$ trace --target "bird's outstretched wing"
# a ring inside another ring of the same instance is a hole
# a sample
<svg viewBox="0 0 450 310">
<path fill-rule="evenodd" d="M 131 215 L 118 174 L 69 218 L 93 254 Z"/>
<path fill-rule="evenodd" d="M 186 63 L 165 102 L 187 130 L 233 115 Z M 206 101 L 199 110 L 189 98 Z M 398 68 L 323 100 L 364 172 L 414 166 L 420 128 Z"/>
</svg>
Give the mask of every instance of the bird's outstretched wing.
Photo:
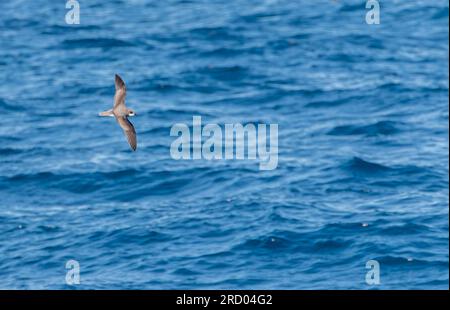
<svg viewBox="0 0 450 310">
<path fill-rule="evenodd" d="M 117 121 L 122 129 L 123 129 L 129 143 L 133 151 L 135 151 L 137 147 L 137 140 L 136 133 L 135 129 L 133 125 L 128 119 L 127 117 L 116 117 Z"/>
<path fill-rule="evenodd" d="M 125 100 L 126 92 L 126 87 L 124 82 L 119 75 L 116 74 L 115 77 L 115 89 L 114 104 L 114 108 L 122 104 L 124 104 Z"/>
</svg>

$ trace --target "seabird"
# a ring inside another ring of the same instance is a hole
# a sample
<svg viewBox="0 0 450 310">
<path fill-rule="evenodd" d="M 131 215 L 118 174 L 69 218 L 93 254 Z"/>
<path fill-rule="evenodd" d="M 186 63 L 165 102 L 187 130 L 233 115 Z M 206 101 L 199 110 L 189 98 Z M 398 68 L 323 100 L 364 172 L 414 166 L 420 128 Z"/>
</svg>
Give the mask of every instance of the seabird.
<svg viewBox="0 0 450 310">
<path fill-rule="evenodd" d="M 123 130 L 131 147 L 134 152 L 137 147 L 136 131 L 132 123 L 127 118 L 136 115 L 134 111 L 126 107 L 125 102 L 126 91 L 126 87 L 124 82 L 119 75 L 115 74 L 115 89 L 114 104 L 112 109 L 99 113 L 99 116 L 106 116 L 115 117 L 118 123 Z"/>
</svg>

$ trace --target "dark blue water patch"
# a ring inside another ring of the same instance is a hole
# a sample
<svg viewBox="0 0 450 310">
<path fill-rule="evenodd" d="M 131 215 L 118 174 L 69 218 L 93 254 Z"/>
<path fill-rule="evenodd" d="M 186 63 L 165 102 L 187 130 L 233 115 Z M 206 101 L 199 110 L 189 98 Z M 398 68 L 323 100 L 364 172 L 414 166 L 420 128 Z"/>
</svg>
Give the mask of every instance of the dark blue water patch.
<svg viewBox="0 0 450 310">
<path fill-rule="evenodd" d="M 94 25 L 83 25 L 81 24 L 76 26 L 70 25 L 60 25 L 56 24 L 47 27 L 40 32 L 44 35 L 64 35 L 68 33 L 66 32 L 74 33 L 85 32 L 87 33 L 93 31 L 98 31 L 102 29 L 100 26 Z"/>
<path fill-rule="evenodd" d="M 8 18 L 4 19 L 2 24 L 5 29 L 19 29 L 23 28 L 30 27 L 31 29 L 40 25 L 41 24 L 38 20 L 34 20 L 30 18 L 25 18 L 27 19 L 21 18 Z"/>
<path fill-rule="evenodd" d="M 408 265 L 409 269 L 412 270 L 421 266 L 426 266 L 430 264 L 435 264 L 429 262 L 425 260 L 415 259 L 407 257 L 394 256 L 390 255 L 384 255 L 386 256 L 376 257 L 377 261 L 379 261 L 380 265 L 382 265 L 388 267 L 400 267 L 406 265 Z"/>
<path fill-rule="evenodd" d="M 285 14 L 283 12 L 263 13 L 262 12 L 260 13 L 244 14 L 240 16 L 239 15 L 239 20 L 249 24 L 251 24 L 262 21 L 263 20 L 268 18 L 281 16 Z"/>
<path fill-rule="evenodd" d="M 200 238 L 205 238 L 207 239 L 217 237 L 222 237 L 230 235 L 233 235 L 234 231 L 234 229 L 217 229 L 214 227 L 213 229 L 206 231 L 200 234 L 199 235 Z"/>
<path fill-rule="evenodd" d="M 434 12 L 436 12 L 432 15 L 432 19 L 447 19 L 447 21 L 449 16 L 449 12 L 448 8 L 443 7 L 441 8 L 433 8 Z"/>
<path fill-rule="evenodd" d="M 202 39 L 209 41 L 213 41 L 217 40 L 222 41 L 239 41 L 241 37 L 237 35 L 240 32 L 233 29 L 230 30 L 229 27 L 200 27 L 189 30 L 189 38 Z"/>
<path fill-rule="evenodd" d="M 44 234 L 46 234 L 62 232 L 63 230 L 60 226 L 42 225 L 38 225 L 36 228 L 36 230 Z"/>
<path fill-rule="evenodd" d="M 404 125 L 397 122 L 389 121 L 380 121 L 373 124 L 358 126 L 360 125 L 345 125 L 337 126 L 328 132 L 329 135 L 343 136 L 352 135 L 377 136 L 380 135 L 392 135 L 401 132 L 401 126 Z"/>
<path fill-rule="evenodd" d="M 200 272 L 191 269 L 185 268 L 181 268 L 177 269 L 172 272 L 174 275 L 189 276 L 193 276 L 201 274 Z"/>
<path fill-rule="evenodd" d="M 170 78 L 162 76 L 158 76 L 153 78 L 140 81 L 139 81 L 138 85 L 134 87 L 135 92 L 136 91 L 148 91 L 153 90 L 158 92 L 159 93 L 168 93 L 179 90 L 183 90 L 183 87 L 175 82 L 178 82 Z"/>
<path fill-rule="evenodd" d="M 167 195 L 193 195 L 197 192 L 201 194 L 208 186 L 210 179 L 206 174 L 204 169 L 200 168 L 186 168 L 191 171 L 192 177 L 181 178 L 177 176 L 180 172 L 178 170 L 170 171 L 158 171 L 148 175 L 142 176 L 133 188 L 127 187 L 123 190 L 119 190 L 112 194 L 107 198 L 116 201 L 130 201 L 141 200 L 150 197 L 159 197 Z M 218 179 L 215 180 L 217 183 Z"/>
<path fill-rule="evenodd" d="M 350 34 L 348 35 L 342 36 L 341 39 L 345 41 L 347 43 L 351 43 L 352 45 L 361 46 L 367 47 L 373 49 L 383 49 L 384 47 L 383 40 L 380 39 L 366 34 Z M 372 55 L 372 59 L 373 61 L 373 57 Z"/>
<path fill-rule="evenodd" d="M 324 251 L 329 252 L 333 252 L 348 248 L 349 246 L 349 240 L 343 239 L 329 239 L 331 240 L 317 241 L 314 245 L 314 246 L 318 252 Z"/>
<path fill-rule="evenodd" d="M 138 172 L 132 169 L 109 172 L 101 172 L 82 174 L 78 173 L 62 174 L 58 174 L 51 172 L 43 172 L 27 174 L 19 174 L 11 176 L 3 180 L 3 181 L 11 186 L 15 184 L 28 185 L 32 185 L 38 188 L 48 188 L 61 189 L 72 193 L 81 194 L 94 192 L 104 187 L 104 183 L 108 180 L 117 180 L 126 179 L 135 176 Z M 84 175 L 84 178 L 79 176 Z"/>
<path fill-rule="evenodd" d="M 230 58 L 239 56 L 243 54 L 244 53 L 254 53 L 256 49 L 240 49 L 225 47 L 220 47 L 218 48 L 210 49 L 206 51 L 201 52 L 198 54 L 202 57 L 209 57 L 226 58 Z"/>
<path fill-rule="evenodd" d="M 301 43 L 299 40 L 293 39 L 279 39 L 269 42 L 269 44 L 270 46 L 278 51 L 280 51 L 295 47 Z"/>
<path fill-rule="evenodd" d="M 425 181 L 434 180 L 433 184 L 442 190 L 443 186 L 442 182 L 447 182 L 449 181 L 444 181 L 445 175 L 430 169 L 430 168 L 413 165 L 403 166 L 394 166 L 390 167 L 376 163 L 370 162 L 357 157 L 354 157 L 353 159 L 339 166 L 339 168 L 349 173 L 352 177 L 351 182 L 357 181 L 358 185 L 353 184 L 348 189 L 352 187 L 356 190 L 361 187 L 362 192 L 371 192 L 375 193 L 382 188 L 391 189 L 407 186 L 420 186 Z M 338 184 L 338 191 L 348 187 L 342 187 Z"/>
<path fill-rule="evenodd" d="M 9 100 L 7 100 L 0 98 L 0 111 L 6 112 L 15 111 L 23 111 L 26 109 L 19 103 L 21 102 L 14 102 L 14 103 Z"/>
<path fill-rule="evenodd" d="M 355 102 L 362 102 L 367 97 L 358 95 L 354 96 L 346 97 L 345 95 L 342 99 L 339 95 L 335 95 L 330 98 L 326 98 L 318 100 L 314 100 L 309 102 L 304 106 L 307 108 L 333 108 L 346 104 L 351 104 Z M 316 93 L 311 95 L 319 95 L 323 94 L 322 92 L 318 91 Z"/>
<path fill-rule="evenodd" d="M 292 242 L 287 239 L 281 237 L 273 236 L 265 236 L 254 239 L 250 239 L 246 241 L 242 244 L 234 248 L 234 250 L 248 250 L 246 251 L 258 250 L 279 251 L 288 249 L 292 246 Z"/>
<path fill-rule="evenodd" d="M 48 118 L 48 119 L 55 118 L 65 118 L 70 117 L 75 115 L 69 111 L 54 111 L 36 110 L 38 111 L 33 111 L 33 115 Z"/>
<path fill-rule="evenodd" d="M 355 233 L 362 234 L 360 233 L 366 232 L 366 234 L 370 234 L 360 222 L 337 222 L 331 223 L 325 225 L 310 235 L 325 236 L 347 236 L 351 235 Z"/>
<path fill-rule="evenodd" d="M 358 157 L 354 157 L 349 161 L 342 165 L 343 168 L 353 173 L 367 174 L 372 175 L 389 172 L 393 170 L 389 167 L 376 163 L 374 163 L 370 162 Z"/>
<path fill-rule="evenodd" d="M 362 63 L 367 62 L 371 60 L 369 56 L 363 55 L 352 55 L 341 53 L 334 53 L 334 54 L 326 56 L 325 58 L 330 61 L 335 62 L 345 62 L 349 64 L 350 65 L 353 63 Z"/>
<path fill-rule="evenodd" d="M 111 231 L 97 231 L 87 236 L 89 241 L 95 244 L 101 244 L 107 248 L 113 248 L 122 246 L 127 245 L 129 246 L 133 244 L 144 246 L 154 243 L 160 242 L 164 242 L 173 238 L 169 235 L 162 233 L 143 227 L 133 227 L 131 228 L 121 228 L 115 229 Z"/>
<path fill-rule="evenodd" d="M 184 178 L 186 179 L 168 180 L 162 181 L 148 188 L 139 189 L 125 194 L 120 196 L 116 196 L 115 198 L 120 200 L 127 201 L 131 201 L 135 199 L 140 199 L 149 195 L 161 195 L 176 194 L 182 191 L 185 187 L 191 183 L 191 178 Z"/>
<path fill-rule="evenodd" d="M 311 33 L 301 32 L 303 33 L 298 33 L 289 37 L 289 39 L 295 40 L 296 41 L 300 41 L 309 39 L 312 35 Z"/>
<path fill-rule="evenodd" d="M 124 40 L 113 38 L 87 38 L 85 39 L 68 39 L 64 40 L 61 44 L 63 48 L 77 48 L 81 49 L 86 48 L 107 48 L 126 47 L 130 47 L 134 45 L 131 41 Z"/>
<path fill-rule="evenodd" d="M 339 11 L 344 12 L 349 12 L 360 11 L 365 9 L 365 4 L 363 3 L 344 3 L 340 6 Z"/>
<path fill-rule="evenodd" d="M 391 225 L 380 230 L 385 235 L 391 235 L 395 236 L 402 235 L 411 235 L 429 232 L 429 228 L 426 226 L 413 223 L 405 223 L 407 224 L 397 225 Z"/>
<path fill-rule="evenodd" d="M 23 150 L 12 148 L 0 148 L 0 155 L 4 156 L 15 155 L 19 154 L 24 151 Z"/>
<path fill-rule="evenodd" d="M 234 247 L 234 251 L 249 251 L 253 250 L 258 251 L 275 251 L 278 253 L 297 253 L 320 252 L 327 253 L 350 249 L 353 242 L 348 238 L 353 233 L 361 234 L 363 228 L 360 223 L 351 224 L 345 223 L 328 224 L 315 231 L 298 232 L 283 230 L 278 230 L 261 237 L 250 239 Z M 337 234 L 333 237 L 331 237 L 338 227 L 346 227 L 347 233 L 338 229 Z"/>
</svg>

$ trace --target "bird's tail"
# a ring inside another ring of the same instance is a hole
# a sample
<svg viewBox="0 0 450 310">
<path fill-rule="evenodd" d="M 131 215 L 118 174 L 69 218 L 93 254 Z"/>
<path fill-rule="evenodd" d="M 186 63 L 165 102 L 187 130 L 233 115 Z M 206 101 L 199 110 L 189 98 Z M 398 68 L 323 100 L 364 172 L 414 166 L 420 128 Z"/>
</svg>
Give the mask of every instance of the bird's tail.
<svg viewBox="0 0 450 310">
<path fill-rule="evenodd" d="M 101 112 L 100 111 L 99 116 L 114 116 L 112 110 L 108 110 L 108 111 Z"/>
</svg>

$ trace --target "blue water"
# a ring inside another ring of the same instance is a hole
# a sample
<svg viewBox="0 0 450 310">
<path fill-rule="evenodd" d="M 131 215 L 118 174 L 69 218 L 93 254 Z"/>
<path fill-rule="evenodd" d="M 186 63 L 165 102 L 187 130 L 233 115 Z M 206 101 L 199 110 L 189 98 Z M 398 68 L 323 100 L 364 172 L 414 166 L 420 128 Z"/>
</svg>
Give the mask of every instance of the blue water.
<svg viewBox="0 0 450 310">
<path fill-rule="evenodd" d="M 65 1 L 14 1 L 0 2 L 0 161 L 0 289 L 226 289 L 449 289 L 448 151 L 449 83 L 448 1 L 381 1 L 381 25 L 368 25 L 365 21 L 365 1 L 219 0 L 185 1 L 81 1 L 81 25 L 65 25 Z M 249 160 L 172 160 L 169 149 L 171 125 L 180 122 L 191 124 L 193 115 L 200 115 L 205 123 L 279 123 L 279 162 L 276 170 L 260 171 L 257 162 Z M 127 104 L 139 114 L 132 119 L 138 133 L 138 152 L 132 152 L 114 119 L 97 117 L 97 113 L 112 106 L 115 73 L 119 73 L 128 85 Z M 66 285 L 66 262 L 72 258 L 80 263 L 81 285 Z M 367 260 L 379 261 L 381 285 L 370 286 L 365 282 Z"/>
</svg>

